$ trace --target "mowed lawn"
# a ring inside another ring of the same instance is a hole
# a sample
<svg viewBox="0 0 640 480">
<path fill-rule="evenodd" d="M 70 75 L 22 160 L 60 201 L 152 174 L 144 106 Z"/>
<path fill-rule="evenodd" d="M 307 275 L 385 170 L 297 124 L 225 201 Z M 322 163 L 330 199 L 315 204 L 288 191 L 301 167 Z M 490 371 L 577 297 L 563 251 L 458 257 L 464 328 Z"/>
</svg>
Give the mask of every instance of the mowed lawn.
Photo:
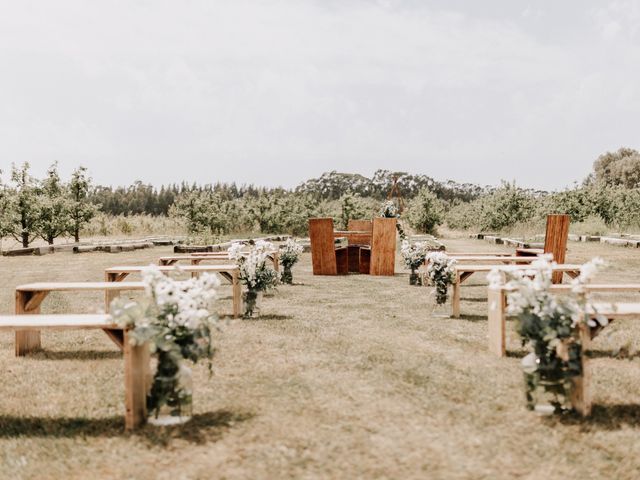
<svg viewBox="0 0 640 480">
<path fill-rule="evenodd" d="M 520 361 L 523 352 L 509 322 L 508 358 L 499 359 L 487 353 L 486 282 L 479 274 L 463 288 L 462 319 L 429 319 L 426 302 L 428 289 L 408 286 L 408 275 L 398 260 L 395 278 L 354 275 L 338 277 L 312 277 L 309 253 L 293 271 L 297 286 L 283 286 L 264 299 L 262 319 L 247 321 L 224 320 L 216 342 L 218 349 L 211 378 L 203 364 L 194 369 L 194 420 L 185 427 L 166 430 L 147 427 L 132 435 L 123 431 L 123 367 L 120 353 L 101 331 L 43 333 L 43 352 L 24 358 L 14 358 L 13 333 L 0 332 L 0 478 L 395 478 L 473 479 L 550 478 L 637 478 L 640 474 L 640 337 L 640 323 L 632 321 L 615 322 L 594 343 L 593 380 L 594 416 L 585 420 L 572 416 L 541 418 L 525 409 Z M 14 287 L 23 282 L 52 280 L 83 281 L 102 280 L 105 266 L 148 263 L 169 252 L 169 248 L 118 254 L 58 254 L 41 257 L 0 258 L 0 294 L 2 314 L 14 311 Z M 640 250 L 571 243 L 567 261 L 574 263 L 599 255 L 613 264 L 598 280 L 640 283 Z M 43 312 L 91 312 L 101 308 L 102 295 L 53 294 L 43 305 Z M 501 250 L 478 240 L 444 239 L 450 250 Z M 221 288 L 220 310 L 231 311 L 230 288 Z M 640 294 L 612 298 L 640 301 Z"/>
</svg>

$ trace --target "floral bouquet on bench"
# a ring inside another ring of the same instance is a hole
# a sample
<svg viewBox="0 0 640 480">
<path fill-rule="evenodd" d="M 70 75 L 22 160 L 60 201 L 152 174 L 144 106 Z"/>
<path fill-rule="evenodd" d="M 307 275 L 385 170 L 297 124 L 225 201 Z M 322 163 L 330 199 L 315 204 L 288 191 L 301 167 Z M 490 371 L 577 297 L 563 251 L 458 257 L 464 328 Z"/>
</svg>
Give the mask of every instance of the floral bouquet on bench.
<svg viewBox="0 0 640 480">
<path fill-rule="evenodd" d="M 402 242 L 400 251 L 406 267 L 410 269 L 411 273 L 410 274 L 409 281 L 410 285 L 421 285 L 422 283 L 417 271 L 420 266 L 424 264 L 428 250 L 428 246 L 422 242 L 411 243 L 404 239 Z"/>
<path fill-rule="evenodd" d="M 554 264 L 550 255 L 546 255 L 533 262 L 529 270 L 506 272 L 508 282 L 505 285 L 512 290 L 508 295 L 508 314 L 517 317 L 517 331 L 524 345 L 530 349 L 530 353 L 523 358 L 522 365 L 524 376 L 527 407 L 542 414 L 547 414 L 568 410 L 571 406 L 571 398 L 576 379 L 582 376 L 582 359 L 583 351 L 578 327 L 586 320 L 584 314 L 587 302 L 584 286 L 591 281 L 597 271 L 605 263 L 598 257 L 581 266 L 579 277 L 572 281 L 572 293 L 567 296 L 553 295 L 550 290 Z M 502 275 L 496 271 L 490 275 L 489 280 L 494 283 L 502 279 L 493 278 Z M 600 325 L 606 325 L 607 319 L 596 317 Z M 595 327 L 595 324 L 589 323 L 584 327 Z"/>
<path fill-rule="evenodd" d="M 215 276 L 207 274 L 181 281 L 174 280 L 160 272 L 157 267 L 151 266 L 142 274 L 148 297 L 146 302 L 135 302 L 116 299 L 111 305 L 111 316 L 124 328 L 131 329 L 131 337 L 135 344 L 142 345 L 149 342 L 151 352 L 157 360 L 151 387 L 147 397 L 147 407 L 150 415 L 149 422 L 158 425 L 170 425 L 187 422 L 192 416 L 192 377 L 187 362 L 196 363 L 200 360 L 207 360 L 211 372 L 213 352 L 212 332 L 217 326 L 218 319 L 212 308 L 219 282 Z"/>
<path fill-rule="evenodd" d="M 292 266 L 299 260 L 300 255 L 303 251 L 303 246 L 290 237 L 280 249 L 280 262 L 283 268 L 283 272 L 281 278 L 282 283 L 287 284 L 293 284 Z"/>
<path fill-rule="evenodd" d="M 244 318 L 252 318 L 259 314 L 260 302 L 263 293 L 268 290 L 275 287 L 278 282 L 278 276 L 276 271 L 267 265 L 267 258 L 269 253 L 277 251 L 275 246 L 269 242 L 259 241 L 254 244 L 249 244 L 249 251 L 243 251 L 244 246 L 239 243 L 234 243 L 228 250 L 230 258 L 236 261 L 240 269 L 240 280 L 247 286 L 247 290 L 243 294 L 243 299 L 245 311 Z"/>
</svg>

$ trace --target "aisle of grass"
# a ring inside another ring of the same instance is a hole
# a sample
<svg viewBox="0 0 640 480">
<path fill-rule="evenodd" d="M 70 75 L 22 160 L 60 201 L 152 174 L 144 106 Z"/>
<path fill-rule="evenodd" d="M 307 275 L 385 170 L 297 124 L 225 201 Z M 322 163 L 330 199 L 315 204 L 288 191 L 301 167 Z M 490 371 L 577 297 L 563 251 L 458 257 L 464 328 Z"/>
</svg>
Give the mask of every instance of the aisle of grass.
<svg viewBox="0 0 640 480">
<path fill-rule="evenodd" d="M 195 419 L 188 427 L 164 432 L 148 427 L 133 436 L 122 432 L 123 383 L 121 355 L 101 332 L 47 333 L 43 338 L 44 352 L 28 358 L 14 359 L 12 334 L 0 333 L 1 404 L 0 409 L 0 478 L 40 478 L 44 475 L 67 477 L 206 478 L 636 478 L 640 467 L 640 431 L 640 360 L 614 358 L 619 347 L 632 354 L 640 349 L 640 325 L 633 321 L 615 323 L 594 344 L 594 418 L 585 421 L 572 416 L 544 420 L 524 410 L 519 359 L 522 353 L 510 323 L 508 338 L 509 359 L 497 359 L 486 352 L 486 309 L 484 279 L 480 276 L 463 289 L 462 319 L 430 319 L 425 310 L 426 289 L 408 286 L 407 273 L 389 279 L 353 275 L 345 277 L 312 277 L 308 253 L 294 273 L 299 285 L 284 286 L 264 300 L 264 316 L 259 320 L 227 322 L 219 338 L 213 378 L 208 377 L 205 366 L 195 368 Z M 101 280 L 104 267 L 130 263 L 146 263 L 168 252 L 168 248 L 122 254 L 55 255 L 1 260 L 0 308 L 5 314 L 13 310 L 13 288 L 20 283 L 37 280 Z M 598 254 L 610 260 L 615 267 L 603 274 L 601 280 L 640 282 L 640 251 L 588 244 L 570 244 L 569 262 L 579 262 Z M 100 294 L 54 295 L 45 302 L 44 311 L 93 311 L 100 302 Z M 488 250 L 485 243 L 463 239 L 446 240 L 451 249 Z M 221 308 L 230 309 L 229 288 L 221 290 Z"/>
</svg>

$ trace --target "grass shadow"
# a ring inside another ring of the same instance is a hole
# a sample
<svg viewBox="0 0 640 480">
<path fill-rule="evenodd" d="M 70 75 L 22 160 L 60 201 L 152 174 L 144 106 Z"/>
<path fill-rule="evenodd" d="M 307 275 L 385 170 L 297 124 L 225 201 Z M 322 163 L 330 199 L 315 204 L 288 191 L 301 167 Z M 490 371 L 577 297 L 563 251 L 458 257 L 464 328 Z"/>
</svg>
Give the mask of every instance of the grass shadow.
<svg viewBox="0 0 640 480">
<path fill-rule="evenodd" d="M 164 427 L 156 427 L 148 424 L 132 433 L 124 431 L 124 420 L 123 416 L 117 416 L 98 419 L 78 418 L 54 418 L 0 416 L 0 438 L 40 437 L 63 438 L 86 437 L 115 437 L 134 436 L 142 438 L 151 445 L 169 445 L 173 439 L 180 439 L 196 444 L 201 444 L 218 440 L 225 432 L 238 423 L 252 419 L 256 415 L 248 412 L 234 412 L 226 410 L 195 414 L 190 421 L 183 425 Z"/>
<path fill-rule="evenodd" d="M 487 316 L 485 315 L 469 314 L 461 314 L 459 318 L 457 319 L 472 322 L 485 321 L 486 323 L 487 319 Z"/>
<path fill-rule="evenodd" d="M 525 350 L 507 350 L 506 353 L 506 357 L 511 358 L 523 358 L 530 352 Z"/>
<path fill-rule="evenodd" d="M 559 424 L 566 425 L 579 426 L 586 431 L 597 429 L 610 431 L 611 430 L 618 430 L 624 426 L 635 427 L 640 427 L 640 404 L 618 404 L 608 405 L 594 404 L 592 410 L 592 414 L 588 417 L 583 417 L 573 411 L 563 415 L 545 418 L 545 423 L 551 426 Z"/>
<path fill-rule="evenodd" d="M 486 303 L 487 301 L 487 299 L 485 298 L 473 297 L 461 297 L 461 301 L 469 302 L 482 303 Z"/>
<path fill-rule="evenodd" d="M 118 351 L 95 351 L 91 350 L 69 351 L 51 351 L 43 350 L 29 357 L 35 360 L 99 360 L 122 359 L 122 352 Z"/>
<path fill-rule="evenodd" d="M 636 358 L 640 358 L 640 352 L 630 352 L 625 348 L 622 348 L 614 350 L 602 350 L 592 349 L 588 351 L 589 358 L 612 358 L 622 360 L 627 360 L 631 361 Z"/>
<path fill-rule="evenodd" d="M 265 315 L 260 315 L 259 317 L 254 319 L 255 320 L 293 320 L 293 315 L 278 315 L 274 313 L 270 313 Z"/>
</svg>

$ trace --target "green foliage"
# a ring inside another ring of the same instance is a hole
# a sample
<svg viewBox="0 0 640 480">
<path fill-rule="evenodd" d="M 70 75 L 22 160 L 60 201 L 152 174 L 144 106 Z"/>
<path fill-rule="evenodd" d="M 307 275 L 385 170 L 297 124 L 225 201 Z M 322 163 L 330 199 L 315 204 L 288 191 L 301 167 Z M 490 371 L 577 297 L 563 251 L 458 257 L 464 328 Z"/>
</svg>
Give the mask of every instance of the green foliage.
<svg viewBox="0 0 640 480">
<path fill-rule="evenodd" d="M 640 186 L 640 152 L 629 148 L 621 148 L 615 152 L 607 152 L 599 157 L 594 163 L 594 179 L 596 184 L 607 186 L 621 186 L 627 188 L 636 188 Z"/>
<path fill-rule="evenodd" d="M 69 186 L 69 196 L 70 200 L 69 211 L 70 213 L 69 232 L 77 243 L 80 239 L 80 230 L 96 215 L 98 208 L 96 205 L 90 203 L 88 198 L 91 185 L 91 180 L 87 174 L 87 168 L 79 166 L 72 174 Z"/>
<path fill-rule="evenodd" d="M 232 209 L 228 202 L 223 202 L 218 194 L 210 191 L 202 192 L 193 191 L 179 197 L 170 212 L 171 215 L 184 221 L 188 232 L 191 234 L 208 234 L 214 236 L 227 233 L 228 232 Z"/>
<path fill-rule="evenodd" d="M 409 223 L 417 232 L 430 234 L 434 234 L 438 225 L 442 224 L 443 218 L 443 207 L 441 202 L 434 193 L 427 188 L 423 188 L 414 199 L 410 201 L 406 214 L 406 218 Z"/>
<path fill-rule="evenodd" d="M 38 228 L 42 205 L 40 188 L 36 179 L 31 176 L 29 172 L 30 165 L 26 162 L 19 167 L 12 165 L 11 180 L 13 187 L 9 197 L 6 215 L 6 225 L 9 234 L 22 243 L 22 247 L 28 247 L 31 241 L 38 236 Z"/>
<path fill-rule="evenodd" d="M 349 220 L 354 219 L 360 219 L 365 217 L 365 209 L 358 196 L 350 193 L 346 193 L 340 198 L 341 212 L 339 225 L 340 229 L 345 230 L 347 229 Z"/>
<path fill-rule="evenodd" d="M 38 233 L 40 237 L 51 245 L 54 243 L 54 239 L 62 235 L 68 231 L 71 226 L 70 221 L 71 205 L 67 188 L 61 180 L 57 168 L 57 161 L 49 169 L 45 178 L 41 184 L 41 188 L 40 211 L 38 223 Z"/>
</svg>

